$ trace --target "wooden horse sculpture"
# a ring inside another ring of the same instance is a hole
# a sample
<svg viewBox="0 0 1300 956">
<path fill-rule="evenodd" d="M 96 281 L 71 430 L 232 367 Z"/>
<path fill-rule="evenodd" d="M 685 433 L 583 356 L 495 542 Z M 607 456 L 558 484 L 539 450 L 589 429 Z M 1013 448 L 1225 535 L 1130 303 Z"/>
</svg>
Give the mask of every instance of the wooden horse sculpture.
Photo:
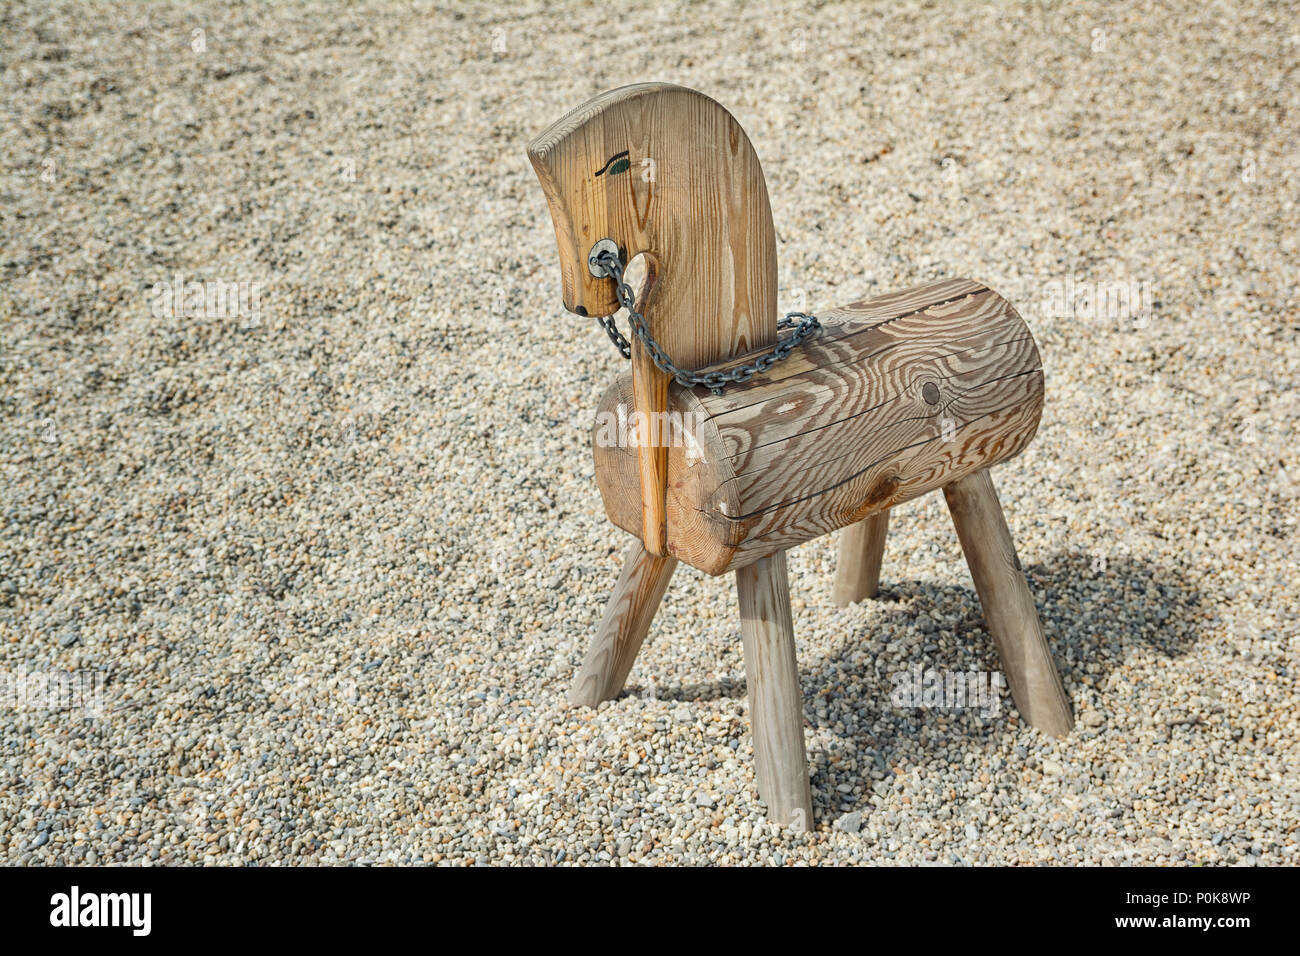
<svg viewBox="0 0 1300 956">
<path fill-rule="evenodd" d="M 1040 359 L 1028 327 L 1006 300 L 977 282 L 955 278 L 823 312 L 819 332 L 764 371 L 721 391 L 683 384 L 658 366 L 643 338 L 633 337 L 630 368 L 603 397 L 593 440 L 598 485 L 611 522 L 636 536 L 570 699 L 591 706 L 619 694 L 679 560 L 711 574 L 736 572 L 759 793 L 776 823 L 808 826 L 812 812 L 785 550 L 844 527 L 834 594 L 839 605 L 875 596 L 890 507 L 942 487 L 1017 709 L 1029 723 L 1054 736 L 1069 732 L 1073 719 L 987 469 L 1025 448 L 1039 425 L 1044 387 Z M 601 317 L 619 309 L 616 284 L 599 265 L 598 249 L 616 249 L 620 264 L 642 255 L 646 274 L 634 302 L 650 336 L 678 368 L 728 371 L 778 342 L 775 236 L 764 178 L 749 138 L 725 108 L 696 91 L 665 84 L 637 84 L 600 95 L 559 120 L 529 145 L 529 156 L 546 194 L 557 237 L 566 310 Z"/>
</svg>

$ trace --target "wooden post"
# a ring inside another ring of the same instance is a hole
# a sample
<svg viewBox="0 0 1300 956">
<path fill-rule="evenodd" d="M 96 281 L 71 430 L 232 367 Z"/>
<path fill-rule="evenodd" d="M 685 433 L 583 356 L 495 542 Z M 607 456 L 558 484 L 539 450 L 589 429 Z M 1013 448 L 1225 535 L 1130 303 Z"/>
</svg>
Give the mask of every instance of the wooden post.
<svg viewBox="0 0 1300 956">
<path fill-rule="evenodd" d="M 944 486 L 945 497 L 982 606 L 987 626 L 994 640 L 1017 709 L 1029 724 L 1048 734 L 1060 737 L 1073 728 L 1071 707 L 1054 663 L 988 470 L 984 469 Z"/>
<path fill-rule="evenodd" d="M 616 697 L 622 689 L 677 564 L 676 558 L 655 556 L 646 551 L 641 542 L 635 540 L 629 548 L 621 574 L 609 599 L 599 628 L 569 695 L 570 704 L 593 707 L 602 701 Z"/>
<path fill-rule="evenodd" d="M 668 406 L 668 389 L 671 377 L 659 370 L 638 340 L 633 345 L 632 369 L 634 408 L 644 416 L 645 433 L 640 435 L 637 449 L 640 481 L 640 499 L 642 518 L 642 542 L 651 555 L 662 556 L 667 554 L 666 523 L 666 500 L 669 436 L 661 433 L 662 417 Z"/>
<path fill-rule="evenodd" d="M 803 830 L 812 827 L 811 791 L 803 732 L 803 706 L 794 642 L 786 557 L 782 551 L 736 571 L 756 767 L 757 788 L 773 822 Z"/>
<path fill-rule="evenodd" d="M 832 599 L 834 604 L 840 607 L 876 596 L 887 533 L 889 512 L 886 510 L 866 518 L 846 528 L 841 539 L 836 576 Z"/>
</svg>

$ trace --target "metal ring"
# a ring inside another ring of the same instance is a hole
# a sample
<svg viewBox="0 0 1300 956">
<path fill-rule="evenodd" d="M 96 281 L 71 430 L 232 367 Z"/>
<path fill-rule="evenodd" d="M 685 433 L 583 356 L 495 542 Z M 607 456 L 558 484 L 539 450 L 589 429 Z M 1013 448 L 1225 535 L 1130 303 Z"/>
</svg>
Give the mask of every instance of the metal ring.
<svg viewBox="0 0 1300 956">
<path fill-rule="evenodd" d="M 609 238 L 602 238 L 595 243 L 589 252 L 587 257 L 588 267 L 591 275 L 600 278 L 605 278 L 608 274 L 604 267 L 599 265 L 596 258 L 600 253 L 607 251 L 612 253 L 616 259 L 620 258 L 620 251 L 616 242 Z"/>
</svg>

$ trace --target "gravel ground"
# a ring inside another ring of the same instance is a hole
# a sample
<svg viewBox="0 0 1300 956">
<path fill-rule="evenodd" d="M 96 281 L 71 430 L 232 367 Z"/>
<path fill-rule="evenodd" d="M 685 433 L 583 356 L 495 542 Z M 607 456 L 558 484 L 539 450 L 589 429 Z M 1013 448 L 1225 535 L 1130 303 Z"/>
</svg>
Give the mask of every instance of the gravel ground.
<svg viewBox="0 0 1300 956">
<path fill-rule="evenodd" d="M 0 510 L 0 852 L 7 863 L 591 862 L 682 863 L 1296 863 L 1300 809 L 1297 668 L 1298 161 L 1296 4 L 827 4 L 746 12 L 736 4 L 474 5 L 453 13 L 430 4 L 6 4 L 1 12 Z M 680 570 L 622 699 L 588 711 L 563 700 L 617 572 L 627 538 L 606 523 L 594 482 L 586 432 L 599 395 L 621 364 L 593 323 L 562 313 L 551 221 L 523 148 L 552 119 L 601 90 L 652 78 L 701 88 L 737 114 L 765 164 L 780 240 L 782 304 L 814 310 L 949 275 L 979 278 L 1013 299 L 1036 331 L 1047 368 L 1048 406 L 1035 444 L 995 475 L 1079 724 L 1060 742 L 1020 725 L 1008 699 L 999 713 L 894 706 L 891 681 L 909 668 L 993 670 L 998 666 L 940 495 L 895 511 L 880 600 L 840 610 L 830 604 L 836 535 L 792 551 L 791 575 L 816 815 L 810 832 L 773 831 L 756 797 L 733 582 Z M 1051 306 L 1051 284 L 1066 281 L 1140 284 L 1138 314 L 1099 318 Z M 247 284 L 243 313 L 184 315 L 159 290 L 176 277 Z M 66 671 L 100 692 L 72 700 L 33 696 L 34 681 Z"/>
</svg>

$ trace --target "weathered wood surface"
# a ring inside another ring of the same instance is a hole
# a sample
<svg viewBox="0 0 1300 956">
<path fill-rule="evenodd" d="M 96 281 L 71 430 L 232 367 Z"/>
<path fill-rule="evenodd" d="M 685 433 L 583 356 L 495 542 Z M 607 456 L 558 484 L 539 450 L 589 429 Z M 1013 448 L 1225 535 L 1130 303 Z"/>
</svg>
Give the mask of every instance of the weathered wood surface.
<svg viewBox="0 0 1300 956">
<path fill-rule="evenodd" d="M 877 595 L 888 526 L 889 512 L 884 511 L 867 517 L 845 528 L 840 544 L 835 583 L 832 594 L 833 604 L 842 607 Z"/>
<path fill-rule="evenodd" d="M 1043 379 L 1039 354 L 1027 326 L 1007 301 L 978 283 L 958 278 L 850 305 L 823 315 L 824 330 L 766 374 L 715 397 L 705 389 L 669 388 L 669 411 L 681 414 L 691 437 L 668 449 L 667 550 L 690 565 L 717 575 L 860 520 L 1018 453 L 1032 439 L 1042 411 Z M 634 448 L 600 440 L 600 414 L 593 435 L 597 479 L 609 518 L 619 527 L 640 535 L 642 518 Z M 607 391 L 599 412 L 612 415 L 631 401 L 626 376 Z"/>
<path fill-rule="evenodd" d="M 629 547 L 622 570 L 606 606 L 603 617 L 583 665 L 570 690 L 569 702 L 576 705 L 591 706 L 615 697 L 621 692 L 678 562 L 675 558 L 650 555 L 638 540 Z"/>
<path fill-rule="evenodd" d="M 754 745 L 757 788 L 768 809 L 769 819 L 778 824 L 806 830 L 812 825 L 811 791 L 803 730 L 803 704 L 795 650 L 786 558 L 782 551 L 736 571 L 749 702 Z"/>
<path fill-rule="evenodd" d="M 1074 725 L 1071 707 L 1051 654 L 989 472 L 983 469 L 944 486 L 947 503 L 978 594 L 988 628 L 994 640 L 1017 709 L 1029 724 L 1052 736 L 1065 736 Z"/>
<path fill-rule="evenodd" d="M 607 237 L 620 245 L 625 262 L 643 254 L 647 272 L 638 303 L 653 336 L 681 368 L 696 368 L 771 344 L 777 339 L 776 244 L 765 180 L 750 141 L 737 121 L 715 101 L 696 91 L 659 82 L 624 87 L 598 96 L 561 118 L 530 144 L 528 154 L 547 196 L 559 247 L 565 308 L 586 315 L 607 315 L 619 309 L 612 280 L 590 275 L 586 257 L 596 241 Z M 651 553 L 665 554 L 666 449 L 646 444 L 639 449 L 637 533 Z M 657 369 L 634 340 L 635 406 L 643 412 L 663 412 L 669 376 Z"/>
<path fill-rule="evenodd" d="M 651 554 L 661 556 L 667 553 L 667 528 L 666 509 L 668 445 L 656 443 L 646 443 L 640 447 L 638 456 L 639 488 L 642 510 L 642 543 Z M 654 413 L 666 410 L 668 403 L 669 378 L 659 370 L 639 341 L 634 341 L 633 346 L 632 366 L 633 408 L 647 410 L 653 419 Z"/>
</svg>

